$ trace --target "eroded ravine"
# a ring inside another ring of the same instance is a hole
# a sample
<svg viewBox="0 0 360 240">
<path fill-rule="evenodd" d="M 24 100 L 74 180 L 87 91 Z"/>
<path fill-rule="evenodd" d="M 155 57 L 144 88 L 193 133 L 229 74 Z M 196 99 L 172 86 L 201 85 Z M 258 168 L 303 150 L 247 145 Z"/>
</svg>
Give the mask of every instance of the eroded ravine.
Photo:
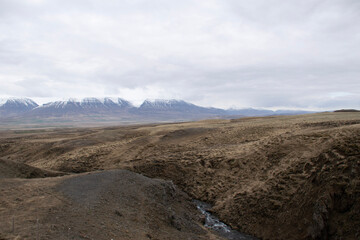
<svg viewBox="0 0 360 240">
<path fill-rule="evenodd" d="M 209 211 L 211 209 L 211 205 L 207 203 L 197 200 L 193 200 L 193 201 L 197 208 L 201 213 L 204 217 L 204 226 L 215 231 L 216 232 L 221 236 L 227 239 L 232 240 L 257 240 L 257 238 L 247 235 L 241 233 L 233 229 L 224 223 L 219 220 L 216 216 L 212 215 Z"/>
</svg>

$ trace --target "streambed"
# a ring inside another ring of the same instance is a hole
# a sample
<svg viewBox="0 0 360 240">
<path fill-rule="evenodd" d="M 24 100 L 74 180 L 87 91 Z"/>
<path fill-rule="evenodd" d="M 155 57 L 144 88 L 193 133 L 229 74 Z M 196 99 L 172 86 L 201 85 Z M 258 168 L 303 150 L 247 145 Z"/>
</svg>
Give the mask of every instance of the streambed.
<svg viewBox="0 0 360 240">
<path fill-rule="evenodd" d="M 194 203 L 202 214 L 204 215 L 205 219 L 205 221 L 204 226 L 211 229 L 215 231 L 221 236 L 227 239 L 232 240 L 257 240 L 257 238 L 244 234 L 230 228 L 229 226 L 222 222 L 208 211 L 211 209 L 211 205 L 207 203 L 197 200 L 193 200 Z"/>
</svg>

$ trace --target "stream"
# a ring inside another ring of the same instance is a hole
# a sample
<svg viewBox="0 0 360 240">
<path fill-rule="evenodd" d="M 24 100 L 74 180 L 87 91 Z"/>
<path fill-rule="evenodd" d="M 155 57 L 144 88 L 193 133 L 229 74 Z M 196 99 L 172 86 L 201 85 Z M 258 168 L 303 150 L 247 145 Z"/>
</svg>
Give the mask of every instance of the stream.
<svg viewBox="0 0 360 240">
<path fill-rule="evenodd" d="M 197 200 L 193 200 L 194 203 L 202 214 L 205 216 L 205 221 L 204 226 L 211 229 L 215 231 L 221 236 L 227 239 L 232 240 L 257 240 L 257 238 L 247 235 L 241 233 L 237 231 L 230 228 L 229 226 L 222 222 L 216 217 L 212 215 L 209 211 L 210 208 L 211 210 L 211 205 L 201 201 Z"/>
</svg>

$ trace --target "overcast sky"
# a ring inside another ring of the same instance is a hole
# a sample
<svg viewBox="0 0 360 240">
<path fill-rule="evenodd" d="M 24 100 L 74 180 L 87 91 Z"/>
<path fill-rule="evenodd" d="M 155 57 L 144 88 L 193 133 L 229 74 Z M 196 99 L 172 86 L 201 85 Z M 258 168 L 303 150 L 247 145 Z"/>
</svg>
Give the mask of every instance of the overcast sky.
<svg viewBox="0 0 360 240">
<path fill-rule="evenodd" d="M 123 98 L 138 104 L 146 98 L 181 99 L 200 105 L 226 108 L 233 107 L 326 109 L 349 108 L 360 108 L 360 0 L 181 0 L 104 0 L 100 1 L 82 0 L 0 0 L 0 97 L 30 97 L 41 103 L 54 99 L 110 96 Z"/>
</svg>

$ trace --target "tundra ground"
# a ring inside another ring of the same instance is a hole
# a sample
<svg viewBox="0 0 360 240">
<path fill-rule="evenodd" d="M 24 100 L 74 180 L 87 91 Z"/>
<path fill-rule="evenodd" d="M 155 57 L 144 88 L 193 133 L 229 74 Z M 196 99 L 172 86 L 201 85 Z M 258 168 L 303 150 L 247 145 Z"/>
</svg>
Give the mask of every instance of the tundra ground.
<svg viewBox="0 0 360 240">
<path fill-rule="evenodd" d="M 360 239 L 360 119 L 359 112 L 338 112 L 291 116 L 281 116 L 227 120 L 212 120 L 196 122 L 93 128 L 45 129 L 34 130 L 2 131 L 0 138 L 0 163 L 9 168 L 1 181 L 0 214 L 2 229 L 5 218 L 11 218 L 12 214 L 23 219 L 28 219 L 35 214 L 34 206 L 46 198 L 48 189 L 54 189 L 54 197 L 47 201 L 50 207 L 42 209 L 43 203 L 36 208 L 42 220 L 51 217 L 53 213 L 50 209 L 61 209 L 69 197 L 57 187 L 65 181 L 93 171 L 116 169 L 126 169 L 149 177 L 170 180 L 177 186 L 179 205 L 169 202 L 170 207 L 179 210 L 171 212 L 160 206 L 144 204 L 140 201 L 143 216 L 160 218 L 154 226 L 142 219 L 137 225 L 133 220 L 127 222 L 132 230 L 114 234 L 121 239 L 134 236 L 131 231 L 138 228 L 142 238 L 167 239 L 178 234 L 178 239 L 212 237 L 212 233 L 199 227 L 196 214 L 187 203 L 188 196 L 214 204 L 212 211 L 228 224 L 239 231 L 265 239 Z M 73 211 L 63 210 L 59 221 L 70 219 L 76 226 L 76 221 L 85 222 L 87 212 L 75 207 Z M 112 236 L 105 226 L 113 224 L 114 216 L 101 218 L 107 238 Z M 103 196 L 112 204 L 120 194 L 111 188 L 112 194 Z M 129 208 L 128 212 L 119 212 L 129 220 L 134 209 Z M 47 177 L 42 179 L 31 179 L 9 178 L 13 177 Z M 27 194 L 34 195 L 33 200 L 20 200 Z M 102 215 L 97 211 L 93 211 L 90 220 Z M 89 226 L 103 226 L 89 220 Z M 20 213 L 13 213 L 19 206 L 23 206 Z M 8 238 L 13 235 L 6 233 L 0 237 Z M 51 178 L 48 177 L 63 174 L 71 175 Z M 152 195 L 137 198 L 149 200 Z M 74 211 L 79 211 L 77 220 L 73 215 Z M 178 226 L 182 231 L 178 230 L 174 219 L 178 219 Z M 177 230 L 175 232 L 167 231 L 166 227 Z M 171 183 L 164 181 L 164 189 Z M 160 195 L 155 201 L 162 201 Z"/>
</svg>

